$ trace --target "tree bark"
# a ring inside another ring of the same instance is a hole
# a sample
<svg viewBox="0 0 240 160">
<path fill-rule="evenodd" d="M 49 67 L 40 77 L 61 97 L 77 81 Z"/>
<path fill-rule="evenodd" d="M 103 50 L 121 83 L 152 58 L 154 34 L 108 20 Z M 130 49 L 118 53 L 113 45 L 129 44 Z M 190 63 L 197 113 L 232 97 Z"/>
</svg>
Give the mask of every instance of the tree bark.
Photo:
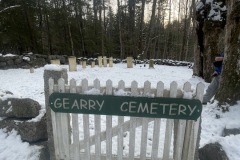
<svg viewBox="0 0 240 160">
<path fill-rule="evenodd" d="M 121 21 L 121 11 L 120 0 L 117 0 L 118 8 L 118 13 L 119 19 L 118 24 L 119 30 L 119 34 L 120 48 L 120 58 L 124 58 L 123 46 L 122 37 Z"/>
<path fill-rule="evenodd" d="M 223 70 L 221 79 L 220 83 L 220 87 L 219 91 L 216 96 L 216 99 L 219 100 L 220 104 L 222 104 L 225 102 L 229 103 L 230 105 L 235 104 L 239 99 L 240 101 L 240 1 L 238 0 L 228 0 L 226 1 L 227 5 L 227 20 L 225 36 L 225 50 Z"/>
<path fill-rule="evenodd" d="M 222 30 L 223 32 L 222 28 L 218 27 L 219 26 L 212 27 L 212 22 L 210 21 L 205 21 L 204 26 L 204 46 L 205 50 L 203 56 L 203 75 L 206 82 L 211 82 L 212 76 L 211 76 L 214 71 L 214 68 L 213 63 L 216 56 L 218 56 L 219 52 L 218 43 Z"/>
</svg>

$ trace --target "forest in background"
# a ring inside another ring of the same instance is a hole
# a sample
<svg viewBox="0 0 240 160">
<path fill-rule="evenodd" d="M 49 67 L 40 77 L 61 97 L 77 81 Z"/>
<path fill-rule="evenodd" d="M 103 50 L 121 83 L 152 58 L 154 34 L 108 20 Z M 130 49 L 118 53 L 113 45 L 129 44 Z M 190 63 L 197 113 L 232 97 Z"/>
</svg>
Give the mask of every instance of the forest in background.
<svg viewBox="0 0 240 160">
<path fill-rule="evenodd" d="M 28 52 L 49 55 L 74 55 L 78 57 L 95 57 L 99 55 L 111 56 L 121 58 L 126 58 L 126 56 L 132 56 L 135 58 L 167 58 L 177 60 L 193 61 L 194 51 L 194 27 L 192 22 L 195 8 L 195 0 L 178 0 L 107 0 L 0 0 L 0 53 L 13 53 L 20 54 Z"/>
</svg>

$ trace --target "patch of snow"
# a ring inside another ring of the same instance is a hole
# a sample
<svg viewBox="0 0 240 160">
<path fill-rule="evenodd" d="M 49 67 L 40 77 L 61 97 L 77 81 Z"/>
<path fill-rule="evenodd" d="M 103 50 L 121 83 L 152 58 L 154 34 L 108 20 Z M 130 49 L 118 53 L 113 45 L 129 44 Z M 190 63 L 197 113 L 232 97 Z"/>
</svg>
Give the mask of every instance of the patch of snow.
<svg viewBox="0 0 240 160">
<path fill-rule="evenodd" d="M 14 57 L 18 55 L 10 54 L 5 54 L 7 55 L 3 55 L 3 57 Z"/>
<path fill-rule="evenodd" d="M 15 130 L 11 130 L 13 131 L 7 133 L 5 129 L 0 129 L 0 141 L 2 145 L 0 145 L 0 159 L 3 160 L 38 160 L 39 158 L 40 152 L 38 151 L 42 148 L 38 146 L 30 146 L 29 143 L 25 142 L 22 141 L 20 137 Z"/>
<path fill-rule="evenodd" d="M 30 60 L 30 58 L 25 56 L 26 57 L 21 58 L 24 60 L 29 62 Z"/>
<path fill-rule="evenodd" d="M 204 6 L 204 4 L 200 1 L 201 2 L 196 2 L 196 9 L 197 11 L 201 10 Z"/>
<path fill-rule="evenodd" d="M 191 92 L 187 92 L 183 91 L 183 98 L 186 99 L 192 99 L 193 97 L 193 93 Z"/>
<path fill-rule="evenodd" d="M 103 93 L 101 93 L 99 89 L 93 88 L 89 90 L 84 92 L 84 94 L 91 95 L 103 95 Z"/>
<path fill-rule="evenodd" d="M 63 69 L 60 65 L 54 64 L 48 64 L 44 66 L 44 70 L 48 70 L 57 71 L 61 71 Z"/>
</svg>

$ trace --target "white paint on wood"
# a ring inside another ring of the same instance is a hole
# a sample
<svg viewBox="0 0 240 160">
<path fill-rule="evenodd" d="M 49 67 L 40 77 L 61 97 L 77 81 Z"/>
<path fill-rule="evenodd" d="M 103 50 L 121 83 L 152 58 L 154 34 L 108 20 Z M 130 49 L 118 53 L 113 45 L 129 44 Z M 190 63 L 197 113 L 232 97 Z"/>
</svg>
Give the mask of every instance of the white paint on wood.
<svg viewBox="0 0 240 160">
<path fill-rule="evenodd" d="M 159 118 L 155 118 L 154 121 L 153 139 L 152 148 L 152 153 L 151 158 L 152 160 L 156 160 L 158 157 L 159 140 L 160 138 L 160 129 L 161 119 Z M 157 83 L 157 88 L 156 97 L 162 97 L 163 95 L 164 90 L 164 86 L 163 81 L 162 83 L 161 81 Z"/>
<path fill-rule="evenodd" d="M 58 130 L 54 139 L 54 145 L 59 146 L 56 147 L 57 159 L 70 159 L 70 152 L 72 153 L 71 158 L 80 159 L 80 155 L 86 159 L 99 159 L 104 156 L 101 153 L 101 142 L 106 140 L 106 154 L 105 159 L 126 159 L 123 155 L 123 133 L 129 130 L 129 154 L 127 159 L 136 159 L 134 154 L 135 148 L 135 128 L 142 125 L 142 133 L 140 155 L 140 159 L 146 159 L 146 149 L 148 129 L 148 123 L 154 120 L 153 142 L 151 159 L 159 159 L 158 155 L 158 151 L 160 132 L 160 127 L 161 119 L 141 118 L 131 117 L 129 121 L 124 122 L 124 117 L 118 116 L 118 125 L 112 128 L 112 116 L 106 116 L 106 131 L 101 132 L 101 119 L 99 115 L 94 115 L 95 123 L 95 135 L 90 137 L 89 128 L 89 116 L 85 114 L 83 116 L 84 140 L 79 142 L 78 114 L 72 114 L 72 127 L 73 141 L 70 145 L 70 130 L 68 114 L 61 115 L 61 113 L 56 113 L 56 118 L 55 122 L 52 122 L 55 129 Z M 186 125 L 186 120 L 179 120 L 178 126 L 175 152 L 174 155 L 175 160 L 180 159 L 184 160 L 185 157 L 190 160 L 194 155 L 196 147 L 197 138 L 197 133 L 199 126 L 199 121 L 195 123 L 192 121 L 188 121 Z M 142 91 L 145 97 L 155 93 L 157 97 L 162 97 L 164 92 L 164 85 L 162 82 L 158 82 L 157 89 L 151 89 L 151 82 L 145 81 L 143 89 L 139 89 L 137 81 L 133 81 L 130 89 L 125 89 L 125 81 L 119 81 L 118 85 L 118 89 L 131 91 L 131 96 L 137 96 Z M 73 93 L 80 92 L 85 93 L 88 89 L 88 82 L 86 79 L 82 80 L 81 86 L 76 86 L 76 80 L 72 79 L 70 81 L 70 86 L 65 85 L 64 80 L 60 79 L 57 86 L 53 84 L 53 80 L 49 80 L 49 86 L 50 94 L 54 89 L 60 92 L 69 92 Z M 173 120 L 167 120 L 163 155 L 163 159 L 169 159 L 170 148 L 172 140 Z M 112 154 L 112 137 L 118 135 L 118 154 L 116 158 Z M 170 97 L 175 98 L 177 95 L 177 82 L 172 82 L 170 86 Z M 105 89 L 108 96 L 113 94 L 112 80 L 107 80 Z M 197 90 L 197 98 L 201 100 L 202 98 L 204 86 L 203 84 L 199 84 Z M 188 82 L 184 84 L 184 92 L 191 92 L 191 84 Z M 100 81 L 96 79 L 93 87 L 100 90 Z M 90 146 L 95 144 L 95 155 L 90 155 Z M 84 154 L 80 154 L 80 149 L 84 149 Z M 194 153 L 189 154 L 190 150 Z M 191 137 L 189 141 L 189 137 Z"/>
<path fill-rule="evenodd" d="M 173 120 L 171 119 L 167 119 L 166 126 L 165 139 L 164 144 L 163 159 L 167 159 L 166 160 L 170 158 L 169 155 L 170 157 L 169 153 L 170 155 L 170 149 L 172 136 L 173 124 Z M 173 98 L 177 96 L 177 84 L 174 80 L 170 85 L 170 97 Z"/>
<path fill-rule="evenodd" d="M 112 116 L 106 116 L 106 160 L 112 160 Z M 107 80 L 106 85 L 106 95 L 112 95 L 113 91 L 112 82 L 111 80 Z"/>
<path fill-rule="evenodd" d="M 136 129 L 135 131 L 136 127 L 136 119 L 138 118 L 134 117 L 130 117 L 130 123 L 129 134 L 130 134 L 129 141 L 129 159 L 134 159 L 135 147 L 135 143 Z M 135 81 L 134 80 L 131 84 L 131 90 L 132 96 L 137 96 L 139 94 L 137 90 L 138 86 L 138 83 Z"/>
<path fill-rule="evenodd" d="M 56 113 L 56 124 L 59 135 L 59 139 L 58 139 L 60 151 L 60 159 L 66 159 L 66 160 L 70 159 L 69 149 L 70 147 L 70 133 L 69 118 L 69 114 L 63 113 Z M 58 91 L 62 93 L 66 92 L 65 91 L 65 82 L 63 78 L 60 78 L 58 81 Z"/>
<path fill-rule="evenodd" d="M 90 138 L 89 123 L 89 116 L 88 114 L 84 114 L 83 117 L 84 134 L 84 147 L 86 155 L 85 157 L 86 159 L 90 159 L 91 158 L 90 153 L 90 140 L 89 136 Z M 85 93 L 88 89 L 88 83 L 87 79 L 83 79 L 82 82 L 82 93 Z M 80 145 L 82 144 L 80 141 Z"/>
</svg>

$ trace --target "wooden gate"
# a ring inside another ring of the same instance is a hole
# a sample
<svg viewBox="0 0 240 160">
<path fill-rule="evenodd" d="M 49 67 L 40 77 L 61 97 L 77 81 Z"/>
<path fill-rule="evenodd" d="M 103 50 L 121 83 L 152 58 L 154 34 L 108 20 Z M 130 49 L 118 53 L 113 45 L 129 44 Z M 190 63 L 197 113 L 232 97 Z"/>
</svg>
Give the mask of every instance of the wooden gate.
<svg viewBox="0 0 240 160">
<path fill-rule="evenodd" d="M 94 159 L 98 160 L 103 159 L 116 159 L 120 160 L 125 159 L 133 160 L 137 159 L 146 160 L 144 159 L 165 160 L 171 159 L 178 160 L 194 160 L 198 142 L 199 140 L 199 133 L 200 117 L 196 120 L 186 120 L 155 118 L 126 117 L 122 116 L 78 114 L 70 113 L 59 113 L 51 111 L 54 140 L 55 154 L 57 160 L 71 160 L 87 160 Z M 97 78 L 94 82 L 93 86 L 89 86 L 86 79 L 82 80 L 81 85 L 76 85 L 76 80 L 70 80 L 70 85 L 66 85 L 63 78 L 58 80 L 58 84 L 54 84 L 53 79 L 49 79 L 49 93 L 51 94 L 55 92 L 62 93 L 76 93 L 87 94 L 124 96 L 158 97 L 184 98 L 193 96 L 196 99 L 202 100 L 204 85 L 201 83 L 198 84 L 196 89 L 191 89 L 191 84 L 188 82 L 185 83 L 183 89 L 179 90 L 176 82 L 172 82 L 170 85 L 170 90 L 164 89 L 164 85 L 161 81 L 157 83 L 157 87 L 154 89 L 151 88 L 151 84 L 148 80 L 144 84 L 144 88 L 138 88 L 138 83 L 133 81 L 130 88 L 125 88 L 125 84 L 123 80 L 118 83 L 118 87 L 114 88 L 110 79 L 106 83 L 106 87 L 100 87 L 100 82 Z"/>
</svg>

